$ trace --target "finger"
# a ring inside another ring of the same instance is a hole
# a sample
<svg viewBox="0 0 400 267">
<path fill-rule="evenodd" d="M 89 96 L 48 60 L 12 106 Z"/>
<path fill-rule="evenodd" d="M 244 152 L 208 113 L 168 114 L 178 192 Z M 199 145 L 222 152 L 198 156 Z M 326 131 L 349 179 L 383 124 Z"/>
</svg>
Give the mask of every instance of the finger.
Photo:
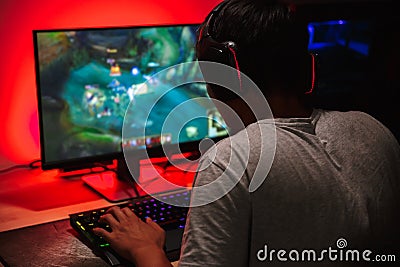
<svg viewBox="0 0 400 267">
<path fill-rule="evenodd" d="M 164 229 L 160 227 L 157 223 L 152 220 L 151 218 L 147 217 L 146 220 L 147 225 L 148 225 L 154 230 L 158 233 L 159 234 L 157 234 L 161 243 L 160 244 L 161 247 L 164 247 L 166 242 L 166 234 Z"/>
<path fill-rule="evenodd" d="M 105 223 L 109 224 L 112 229 L 116 228 L 118 226 L 119 222 L 112 214 L 105 214 L 101 216 L 100 217 L 99 222 Z"/>
<path fill-rule="evenodd" d="M 152 227 L 154 229 L 160 232 L 164 232 L 164 229 L 155 222 L 149 217 L 146 218 L 146 223 Z"/>
<path fill-rule="evenodd" d="M 109 241 L 111 237 L 111 233 L 110 233 L 107 231 L 101 228 L 93 228 L 93 233 L 97 235 L 98 236 L 102 237 L 107 241 Z"/>
<path fill-rule="evenodd" d="M 117 221 L 121 222 L 127 220 L 127 217 L 121 210 L 118 206 L 115 206 L 111 208 L 106 212 L 110 214 L 111 214 L 115 217 Z"/>
<path fill-rule="evenodd" d="M 130 208 L 126 207 L 122 209 L 121 208 L 122 213 L 124 213 L 127 217 L 132 218 L 137 217 L 135 218 L 139 219 Z"/>
</svg>

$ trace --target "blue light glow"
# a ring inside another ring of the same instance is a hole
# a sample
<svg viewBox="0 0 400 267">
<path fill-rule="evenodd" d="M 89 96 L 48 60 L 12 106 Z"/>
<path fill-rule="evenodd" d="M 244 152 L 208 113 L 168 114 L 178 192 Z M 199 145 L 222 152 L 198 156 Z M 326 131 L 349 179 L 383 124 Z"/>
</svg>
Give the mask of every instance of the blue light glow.
<svg viewBox="0 0 400 267">
<path fill-rule="evenodd" d="M 312 51 L 319 51 L 326 48 L 340 46 L 366 56 L 369 54 L 369 44 L 366 38 L 360 39 L 361 34 L 363 34 L 362 29 L 366 28 L 368 25 L 362 22 L 352 22 L 344 20 L 336 20 L 332 21 L 324 21 L 312 22 L 308 24 L 309 40 L 309 44 L 308 48 Z M 356 38 L 354 31 L 361 33 Z M 350 36 L 348 32 L 352 32 Z"/>
<path fill-rule="evenodd" d="M 133 67 L 131 71 L 132 75 L 136 76 L 137 75 L 140 73 L 139 69 L 137 67 Z"/>
</svg>

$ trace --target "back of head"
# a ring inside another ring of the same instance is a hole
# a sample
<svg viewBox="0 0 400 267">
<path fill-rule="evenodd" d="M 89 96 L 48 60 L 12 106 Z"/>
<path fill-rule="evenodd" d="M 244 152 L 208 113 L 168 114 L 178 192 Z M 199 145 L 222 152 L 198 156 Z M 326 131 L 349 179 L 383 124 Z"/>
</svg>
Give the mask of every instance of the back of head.
<svg viewBox="0 0 400 267">
<path fill-rule="evenodd" d="M 218 42 L 233 41 L 236 45 L 236 55 L 240 70 L 247 75 L 267 94 L 272 88 L 289 92 L 304 92 L 305 88 L 309 57 L 308 50 L 308 44 L 309 38 L 306 23 L 297 18 L 294 6 L 277 1 L 267 0 L 226 0 L 210 23 L 208 30 L 212 38 Z M 198 53 L 198 58 L 202 61 L 202 55 Z"/>
</svg>

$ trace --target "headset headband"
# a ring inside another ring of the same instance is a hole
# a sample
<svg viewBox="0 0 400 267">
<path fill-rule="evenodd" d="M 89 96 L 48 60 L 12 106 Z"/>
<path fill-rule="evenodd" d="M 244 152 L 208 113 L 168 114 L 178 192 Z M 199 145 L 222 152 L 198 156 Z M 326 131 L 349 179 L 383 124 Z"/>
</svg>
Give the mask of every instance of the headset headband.
<svg viewBox="0 0 400 267">
<path fill-rule="evenodd" d="M 203 27 L 200 28 L 200 33 L 198 37 L 198 42 L 201 42 L 203 38 L 212 37 L 209 31 L 210 23 L 211 25 L 211 20 L 218 15 L 221 9 L 225 6 L 227 2 L 225 1 L 223 1 L 217 5 L 210 13 L 207 17 L 206 20 L 206 22 Z M 205 31 L 205 36 L 204 34 Z"/>
<path fill-rule="evenodd" d="M 223 1 L 214 8 L 206 18 L 206 22 L 200 27 L 198 31 L 198 35 L 196 45 L 196 49 L 198 60 L 203 61 L 208 61 L 221 63 L 232 67 L 237 70 L 237 75 L 239 80 L 240 88 L 242 87 L 241 75 L 240 74 L 239 64 L 237 58 L 237 45 L 232 41 L 219 42 L 214 39 L 210 32 L 210 27 L 212 27 L 214 22 L 215 17 L 219 14 L 222 9 L 227 3 L 227 1 Z"/>
<path fill-rule="evenodd" d="M 212 10 L 198 30 L 197 42 L 196 43 L 196 49 L 197 57 L 199 61 L 208 61 L 221 63 L 232 67 L 236 69 L 240 87 L 240 90 L 242 90 L 242 83 L 238 59 L 237 58 L 238 48 L 235 42 L 231 41 L 218 42 L 213 38 L 211 30 L 214 25 L 215 19 L 228 2 L 227 0 L 220 3 Z M 311 89 L 305 93 L 307 94 L 311 94 L 315 86 L 316 82 L 315 67 L 316 69 L 315 57 L 311 53 Z M 294 10 L 294 6 L 289 6 L 290 11 Z"/>
</svg>

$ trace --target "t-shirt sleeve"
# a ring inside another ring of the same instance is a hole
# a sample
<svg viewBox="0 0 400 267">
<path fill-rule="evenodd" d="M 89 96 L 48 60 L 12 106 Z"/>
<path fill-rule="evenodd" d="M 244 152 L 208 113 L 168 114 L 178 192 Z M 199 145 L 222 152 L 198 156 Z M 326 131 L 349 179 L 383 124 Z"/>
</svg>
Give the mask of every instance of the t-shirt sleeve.
<svg viewBox="0 0 400 267">
<path fill-rule="evenodd" d="M 217 200 L 205 205 L 193 207 L 189 210 L 188 217 L 182 242 L 181 257 L 179 266 L 248 266 L 248 254 L 250 238 L 249 231 L 249 226 L 251 218 L 251 208 L 247 180 L 244 174 L 233 188 L 226 194 Z M 195 185 L 192 195 L 192 201 L 198 197 L 202 199 L 204 193 L 196 191 L 196 187 L 208 184 L 214 181 L 226 172 L 226 167 L 224 162 L 219 161 L 204 160 L 201 164 L 195 179 Z M 240 174 L 230 173 L 227 176 L 235 176 Z M 203 171 L 200 169 L 207 164 Z"/>
</svg>

